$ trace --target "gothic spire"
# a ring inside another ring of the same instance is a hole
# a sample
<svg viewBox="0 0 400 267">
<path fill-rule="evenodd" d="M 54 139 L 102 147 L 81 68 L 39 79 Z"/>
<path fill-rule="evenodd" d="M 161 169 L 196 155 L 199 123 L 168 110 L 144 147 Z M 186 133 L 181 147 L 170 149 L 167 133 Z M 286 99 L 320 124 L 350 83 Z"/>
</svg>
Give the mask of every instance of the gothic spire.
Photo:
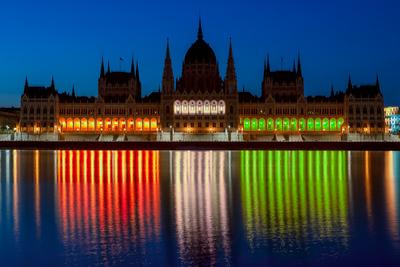
<svg viewBox="0 0 400 267">
<path fill-rule="evenodd" d="M 71 94 L 74 99 L 76 97 L 75 92 L 75 88 L 74 83 L 72 89 L 72 94 Z"/>
<path fill-rule="evenodd" d="M 139 83 L 140 81 L 139 72 L 138 61 L 136 61 L 136 75 L 135 76 L 138 81 Z"/>
<path fill-rule="evenodd" d="M 108 60 L 107 73 L 108 75 L 110 72 L 110 64 Z"/>
<path fill-rule="evenodd" d="M 380 84 L 379 77 L 377 74 L 376 79 L 376 87 L 379 92 L 380 90 Z"/>
<path fill-rule="evenodd" d="M 347 90 L 350 91 L 351 91 L 353 87 L 350 73 L 349 75 L 348 80 Z"/>
<path fill-rule="evenodd" d="M 133 76 L 134 78 L 135 74 L 134 60 L 132 56 L 131 65 L 131 76 Z"/>
<path fill-rule="evenodd" d="M 198 32 L 197 36 L 198 40 L 202 40 L 203 38 L 203 34 L 202 27 L 201 18 L 199 18 Z"/>
<path fill-rule="evenodd" d="M 105 73 L 104 66 L 104 60 L 102 56 L 101 63 L 100 77 L 104 77 Z"/>
<path fill-rule="evenodd" d="M 331 89 L 330 96 L 331 98 L 334 97 L 335 93 L 334 95 L 334 90 L 333 85 L 331 85 Z"/>
<path fill-rule="evenodd" d="M 27 76 L 26 76 L 24 88 L 27 89 L 28 87 L 28 80 Z"/>
<path fill-rule="evenodd" d="M 174 79 L 172 66 L 170 52 L 169 39 L 167 39 L 166 53 L 165 57 L 163 73 L 162 82 L 162 91 L 169 94 L 173 92 L 174 88 Z"/>
<path fill-rule="evenodd" d="M 270 72 L 270 68 L 269 53 L 264 61 L 264 77 L 265 79 L 268 75 L 269 77 Z"/>
<path fill-rule="evenodd" d="M 230 37 L 229 44 L 229 51 L 227 67 L 225 77 L 226 93 L 232 93 L 237 92 L 237 84 L 235 67 L 233 53 L 232 45 L 232 41 Z"/>
<path fill-rule="evenodd" d="M 297 75 L 301 77 L 302 75 L 301 63 L 300 56 L 300 52 L 298 55 L 297 70 Z"/>
<path fill-rule="evenodd" d="M 51 88 L 54 89 L 55 89 L 54 77 L 52 76 L 51 84 Z"/>
</svg>

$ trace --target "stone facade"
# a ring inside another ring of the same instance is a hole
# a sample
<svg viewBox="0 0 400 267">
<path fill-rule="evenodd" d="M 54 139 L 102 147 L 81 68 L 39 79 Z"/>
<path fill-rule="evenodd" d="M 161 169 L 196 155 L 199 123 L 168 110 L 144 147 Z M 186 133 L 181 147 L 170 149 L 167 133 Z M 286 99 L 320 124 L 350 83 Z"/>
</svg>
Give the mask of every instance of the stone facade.
<svg viewBox="0 0 400 267">
<path fill-rule="evenodd" d="M 204 39 L 201 23 L 199 23 L 197 39 L 187 51 L 183 63 L 181 76 L 175 80 L 172 65 L 169 42 L 167 44 L 161 90 L 143 98 L 138 64 L 132 61 L 130 72 L 111 72 L 109 65 L 105 71 L 103 59 L 101 63 L 97 97 L 88 97 L 76 96 L 73 89 L 71 94 L 57 92 L 53 78 L 50 87 L 31 87 L 26 80 L 21 102 L 21 114 L 18 128 L 19 132 L 36 133 L 48 133 L 145 134 L 162 132 L 198 134 L 232 132 L 253 136 L 277 134 L 285 135 L 316 134 L 347 134 L 351 133 L 372 134 L 384 133 L 385 128 L 383 98 L 378 78 L 374 85 L 358 86 L 353 85 L 350 79 L 346 90 L 342 92 L 332 90 L 329 96 L 304 96 L 304 82 L 300 57 L 295 61 L 291 70 L 272 71 L 268 57 L 264 65 L 264 73 L 259 97 L 246 91 L 238 91 L 232 43 L 230 41 L 225 75 L 222 80 L 215 54 L 211 47 Z"/>
</svg>

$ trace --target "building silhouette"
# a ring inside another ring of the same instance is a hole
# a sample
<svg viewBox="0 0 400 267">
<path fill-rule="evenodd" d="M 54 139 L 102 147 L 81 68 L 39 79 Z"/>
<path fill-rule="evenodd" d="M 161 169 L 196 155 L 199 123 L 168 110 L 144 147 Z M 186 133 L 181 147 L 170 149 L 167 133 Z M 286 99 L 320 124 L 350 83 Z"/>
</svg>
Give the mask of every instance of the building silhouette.
<svg viewBox="0 0 400 267">
<path fill-rule="evenodd" d="M 385 128 L 383 98 L 378 77 L 375 84 L 361 86 L 353 85 L 350 76 L 346 90 L 336 92 L 332 89 L 329 96 L 305 96 L 301 60 L 299 55 L 291 70 L 274 71 L 270 64 L 269 56 L 265 59 L 260 97 L 246 91 L 238 91 L 236 71 L 232 41 L 229 42 L 225 77 L 221 77 L 215 53 L 204 37 L 201 21 L 199 21 L 196 39 L 187 51 L 183 62 L 181 76 L 174 78 L 169 40 L 167 41 L 162 79 L 162 89 L 143 97 L 138 64 L 132 60 L 130 72 L 112 71 L 108 62 L 107 71 L 102 58 L 98 82 L 98 95 L 94 97 L 77 96 L 73 87 L 72 93 L 58 92 L 53 78 L 49 87 L 33 87 L 25 80 L 24 92 L 21 97 L 21 113 L 18 131 L 27 133 L 86 134 L 153 134 L 159 132 L 167 132 L 195 134 L 234 132 L 242 134 L 244 139 L 277 134 L 284 135 L 318 135 L 333 134 L 340 135 L 352 133 L 369 134 L 384 134 Z"/>
</svg>

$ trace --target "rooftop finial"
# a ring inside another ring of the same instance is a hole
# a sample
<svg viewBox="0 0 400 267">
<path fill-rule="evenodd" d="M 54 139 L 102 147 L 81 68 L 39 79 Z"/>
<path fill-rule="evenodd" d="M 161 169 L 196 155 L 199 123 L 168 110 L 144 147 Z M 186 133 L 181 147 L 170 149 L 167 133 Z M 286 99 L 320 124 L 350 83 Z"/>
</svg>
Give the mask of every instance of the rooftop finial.
<svg viewBox="0 0 400 267">
<path fill-rule="evenodd" d="M 202 40 L 203 39 L 203 35 L 202 26 L 201 17 L 199 17 L 199 23 L 198 30 L 198 34 L 197 36 L 198 40 Z"/>
</svg>

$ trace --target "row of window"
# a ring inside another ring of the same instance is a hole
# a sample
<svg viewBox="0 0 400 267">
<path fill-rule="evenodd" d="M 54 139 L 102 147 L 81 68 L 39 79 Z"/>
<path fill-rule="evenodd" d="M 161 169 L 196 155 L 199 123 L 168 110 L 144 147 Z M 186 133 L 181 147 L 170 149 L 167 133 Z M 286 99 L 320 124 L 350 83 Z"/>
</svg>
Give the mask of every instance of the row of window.
<svg viewBox="0 0 400 267">
<path fill-rule="evenodd" d="M 275 119 L 271 118 L 266 119 L 264 118 L 241 118 L 241 124 L 244 131 L 304 131 L 340 131 L 345 122 L 343 118 L 303 118 L 298 119 L 296 118 L 279 118 Z"/>
<path fill-rule="evenodd" d="M 95 115 L 95 109 L 91 108 L 60 108 L 60 110 L 59 114 L 62 115 Z M 105 108 L 104 111 L 104 115 L 133 115 L 134 109 L 130 108 L 129 109 L 121 108 Z M 136 109 L 136 115 L 157 115 L 158 113 L 158 109 L 152 108 L 144 108 L 140 109 Z M 97 115 L 102 115 L 103 113 L 102 109 L 98 107 L 96 116 Z"/>
<path fill-rule="evenodd" d="M 177 100 L 174 103 L 174 114 L 177 115 L 195 115 L 195 114 L 199 115 L 206 114 L 218 114 L 222 115 L 225 114 L 225 102 L 222 100 L 218 101 L 214 100 L 211 101 L 207 100 L 204 101 L 200 100 L 194 101 L 196 100 L 191 100 L 189 101 L 185 100 L 181 101 Z M 231 107 L 231 112 L 233 112 L 233 107 Z"/>
<path fill-rule="evenodd" d="M 369 114 L 375 114 L 381 115 L 382 113 L 382 109 L 379 107 L 376 108 L 376 112 L 375 113 L 375 108 L 371 106 L 369 109 Z M 361 109 L 360 106 L 357 106 L 355 109 L 355 114 L 359 114 L 361 113 Z M 368 110 L 366 106 L 365 105 L 362 109 L 362 113 L 364 114 L 368 114 Z M 349 114 L 354 114 L 354 110 L 353 106 L 350 106 L 349 109 Z"/>
<path fill-rule="evenodd" d="M 222 122 L 219 123 L 219 124 L 216 122 L 209 123 L 211 122 L 196 122 L 198 123 L 192 122 L 185 122 L 181 124 L 180 122 L 176 122 L 175 125 L 176 128 L 180 128 L 182 124 L 183 128 L 211 128 L 209 127 L 216 128 L 218 124 L 219 126 L 219 128 L 224 128 L 225 124 Z"/>
</svg>

